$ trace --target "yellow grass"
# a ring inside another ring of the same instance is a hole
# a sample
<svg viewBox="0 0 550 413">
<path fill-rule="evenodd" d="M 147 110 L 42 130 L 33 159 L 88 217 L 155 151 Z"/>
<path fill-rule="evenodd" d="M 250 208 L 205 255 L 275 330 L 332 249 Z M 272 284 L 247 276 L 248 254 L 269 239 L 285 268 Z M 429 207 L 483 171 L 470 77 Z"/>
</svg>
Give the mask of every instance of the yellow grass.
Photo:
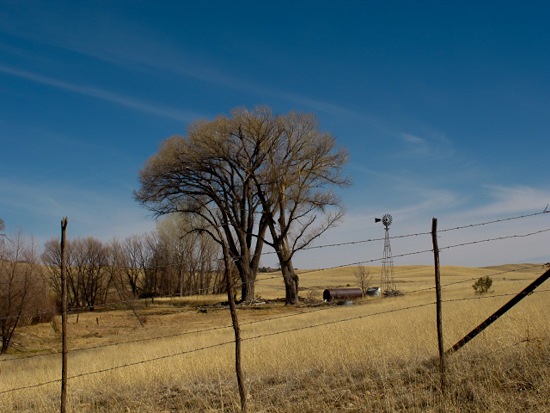
<svg viewBox="0 0 550 413">
<path fill-rule="evenodd" d="M 464 412 L 547 411 L 550 392 L 550 323 L 547 316 L 549 286 L 542 285 L 538 292 L 528 297 L 449 359 L 447 392 L 442 396 L 438 371 L 433 267 L 410 266 L 395 268 L 396 287 L 406 294 L 401 297 L 360 299 L 351 306 L 320 305 L 285 307 L 277 299 L 284 295 L 281 280 L 273 274 L 261 274 L 257 284 L 257 295 L 268 301 L 265 305 L 238 308 L 243 338 L 243 367 L 247 382 L 250 412 L 299 412 L 332 411 L 370 412 L 433 411 Z M 71 351 L 69 358 L 69 411 L 76 412 L 226 412 L 239 411 L 235 379 L 233 334 L 227 309 L 219 305 L 224 296 L 147 301 L 134 304 L 143 326 L 131 310 L 123 309 L 82 314 L 70 316 L 68 325 Z M 24 412 L 59 412 L 60 355 L 28 356 L 60 350 L 60 336 L 49 323 L 20 329 L 16 339 L 18 350 L 0 358 L 0 404 L 5 411 Z M 477 269 L 452 267 L 442 267 L 444 330 L 447 349 L 546 270 L 539 266 L 510 267 Z M 357 286 L 353 267 L 330 271 L 304 272 L 301 276 L 302 297 L 321 299 L 323 288 Z M 475 296 L 471 286 L 476 279 L 489 274 L 494 279 L 493 292 L 486 297 Z M 372 266 L 373 284 L 377 284 L 379 269 Z"/>
</svg>

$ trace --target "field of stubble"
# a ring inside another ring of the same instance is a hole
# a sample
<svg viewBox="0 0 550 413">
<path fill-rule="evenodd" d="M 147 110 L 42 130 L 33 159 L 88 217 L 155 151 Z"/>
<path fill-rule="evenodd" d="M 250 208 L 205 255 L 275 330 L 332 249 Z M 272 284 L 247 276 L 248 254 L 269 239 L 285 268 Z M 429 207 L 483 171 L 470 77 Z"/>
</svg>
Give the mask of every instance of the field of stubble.
<svg viewBox="0 0 550 413">
<path fill-rule="evenodd" d="M 363 298 L 350 305 L 330 305 L 321 303 L 323 288 L 357 286 L 353 268 L 305 273 L 301 276 L 303 305 L 286 308 L 278 299 L 284 294 L 280 278 L 270 274 L 259 275 L 257 294 L 266 304 L 239 307 L 238 313 L 243 337 L 243 369 L 247 386 L 249 411 L 280 413 L 331 411 L 352 412 L 550 412 L 550 322 L 548 317 L 550 285 L 543 285 L 460 350 L 448 358 L 446 391 L 442 393 L 438 368 L 433 267 L 395 267 L 397 286 L 404 296 L 385 298 Z M 234 342 L 228 310 L 219 304 L 225 298 L 221 296 L 133 302 L 133 310 L 123 307 L 70 316 L 68 323 L 69 346 L 68 373 L 69 412 L 236 412 L 240 407 L 234 371 Z M 60 347 L 59 320 L 55 323 L 19 328 L 13 352 L 0 358 L 0 404 L 2 411 L 23 412 L 59 412 L 61 364 Z M 495 268 L 445 267 L 441 268 L 445 348 L 450 347 L 537 277 L 546 270 L 540 265 L 519 265 Z M 494 281 L 492 292 L 483 296 L 476 296 L 471 286 L 477 277 L 490 275 Z M 379 269 L 371 266 L 372 284 L 376 285 Z"/>
</svg>

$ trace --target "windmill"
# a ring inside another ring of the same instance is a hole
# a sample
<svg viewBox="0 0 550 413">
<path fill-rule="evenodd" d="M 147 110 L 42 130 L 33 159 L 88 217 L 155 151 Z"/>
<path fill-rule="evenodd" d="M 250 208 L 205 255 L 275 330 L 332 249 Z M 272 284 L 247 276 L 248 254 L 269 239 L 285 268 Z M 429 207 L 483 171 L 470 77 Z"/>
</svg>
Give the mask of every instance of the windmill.
<svg viewBox="0 0 550 413">
<path fill-rule="evenodd" d="M 381 290 L 384 295 L 393 295 L 396 291 L 396 287 L 393 274 L 393 261 L 390 243 L 389 228 L 392 222 L 392 217 L 390 214 L 386 214 L 381 218 L 375 218 L 375 223 L 382 222 L 385 228 L 384 251 L 382 262 L 381 277 Z"/>
</svg>

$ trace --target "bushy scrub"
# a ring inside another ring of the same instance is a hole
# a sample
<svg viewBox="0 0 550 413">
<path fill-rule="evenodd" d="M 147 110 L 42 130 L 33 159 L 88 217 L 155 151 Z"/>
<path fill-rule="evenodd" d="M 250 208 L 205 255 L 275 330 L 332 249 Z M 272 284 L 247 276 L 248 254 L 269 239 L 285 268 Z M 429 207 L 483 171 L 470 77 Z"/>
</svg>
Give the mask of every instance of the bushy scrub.
<svg viewBox="0 0 550 413">
<path fill-rule="evenodd" d="M 493 281 L 491 277 L 487 276 L 483 277 L 480 277 L 472 286 L 476 294 L 483 294 L 488 293 L 492 285 Z"/>
</svg>

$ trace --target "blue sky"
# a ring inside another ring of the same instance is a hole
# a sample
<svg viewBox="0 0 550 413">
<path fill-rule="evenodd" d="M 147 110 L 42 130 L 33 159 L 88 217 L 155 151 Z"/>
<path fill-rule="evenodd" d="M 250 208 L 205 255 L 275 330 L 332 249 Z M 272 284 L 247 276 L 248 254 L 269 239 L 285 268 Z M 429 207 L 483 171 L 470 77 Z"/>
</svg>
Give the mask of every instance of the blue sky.
<svg viewBox="0 0 550 413">
<path fill-rule="evenodd" d="M 60 218 L 68 216 L 70 237 L 93 236 L 107 241 L 154 229 L 152 217 L 131 198 L 141 166 L 167 136 L 184 133 L 190 122 L 229 113 L 234 107 L 270 106 L 278 114 L 292 110 L 315 113 L 322 130 L 331 132 L 351 154 L 347 172 L 354 184 L 340 193 L 348 212 L 345 221 L 320 241 L 320 245 L 383 237 L 383 229 L 373 218 L 389 212 L 394 216 L 392 235 L 430 231 L 432 217 L 437 217 L 440 229 L 542 211 L 550 201 L 550 184 L 546 170 L 550 145 L 550 5 L 544 2 L 339 1 L 280 2 L 14 1 L 0 0 L 0 212 L 9 233 L 19 230 L 34 237 L 39 244 L 58 235 Z M 535 236 L 449 249 L 442 253 L 441 264 L 479 266 L 510 262 L 548 261 L 549 231 Z M 440 246 L 494 237 L 523 234 L 550 228 L 550 214 L 442 234 Z M 296 257 L 300 267 L 326 267 L 371 260 L 382 256 L 382 243 L 376 242 L 311 252 Z M 394 241 L 392 248 L 394 255 L 431 248 L 429 236 Z M 429 253 L 395 259 L 396 265 L 433 262 Z M 276 261 L 268 255 L 263 264 L 272 265 Z"/>
</svg>

